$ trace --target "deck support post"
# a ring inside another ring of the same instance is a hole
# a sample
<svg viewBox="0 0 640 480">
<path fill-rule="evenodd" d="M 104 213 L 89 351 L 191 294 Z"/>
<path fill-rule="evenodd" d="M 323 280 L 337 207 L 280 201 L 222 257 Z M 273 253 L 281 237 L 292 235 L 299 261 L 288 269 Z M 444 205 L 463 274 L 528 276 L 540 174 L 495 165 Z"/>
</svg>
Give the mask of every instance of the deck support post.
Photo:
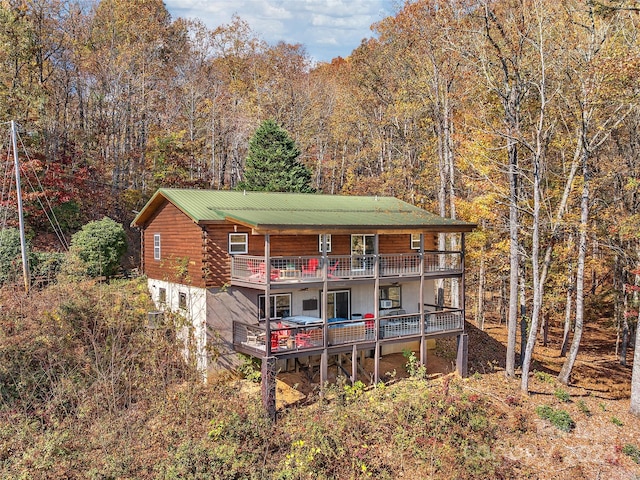
<svg viewBox="0 0 640 480">
<path fill-rule="evenodd" d="M 328 353 L 326 349 L 321 353 L 320 366 L 320 387 L 323 392 L 326 383 L 328 380 Z"/>
<path fill-rule="evenodd" d="M 421 336 L 420 343 L 420 363 L 425 366 L 427 365 L 427 338 L 423 335 Z"/>
<path fill-rule="evenodd" d="M 357 380 L 357 369 L 358 365 L 357 348 L 355 344 L 354 344 L 352 348 L 352 365 L 351 380 L 352 386 L 354 385 Z"/>
<path fill-rule="evenodd" d="M 262 358 L 261 371 L 262 376 L 261 380 L 262 402 L 268 417 L 275 421 L 276 413 L 276 358 L 272 356 Z"/>
<path fill-rule="evenodd" d="M 376 342 L 374 358 L 374 385 L 378 384 L 380 380 L 379 370 L 380 356 L 380 351 L 381 347 L 378 342 Z"/>
<path fill-rule="evenodd" d="M 465 378 L 468 376 L 468 334 L 462 333 L 457 336 L 457 351 L 456 366 L 456 370 L 460 377 Z"/>
</svg>

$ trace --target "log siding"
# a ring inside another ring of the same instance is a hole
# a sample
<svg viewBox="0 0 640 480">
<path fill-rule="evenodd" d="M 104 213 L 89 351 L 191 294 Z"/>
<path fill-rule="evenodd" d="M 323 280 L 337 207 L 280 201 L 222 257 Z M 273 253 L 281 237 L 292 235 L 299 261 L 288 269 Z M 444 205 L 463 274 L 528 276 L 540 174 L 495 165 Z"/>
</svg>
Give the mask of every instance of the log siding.
<svg viewBox="0 0 640 480">
<path fill-rule="evenodd" d="M 205 280 L 203 246 L 203 230 L 171 203 L 165 202 L 149 220 L 142 233 L 142 264 L 144 273 L 150 278 L 155 278 L 200 287 L 205 287 Z M 160 260 L 154 259 L 154 234 L 160 234 Z"/>
</svg>

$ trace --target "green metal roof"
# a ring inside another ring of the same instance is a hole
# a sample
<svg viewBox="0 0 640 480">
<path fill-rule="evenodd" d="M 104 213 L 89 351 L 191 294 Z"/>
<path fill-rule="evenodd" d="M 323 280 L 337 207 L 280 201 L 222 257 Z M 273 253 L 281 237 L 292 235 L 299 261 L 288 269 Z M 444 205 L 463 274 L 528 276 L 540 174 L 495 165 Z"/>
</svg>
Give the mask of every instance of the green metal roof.
<svg viewBox="0 0 640 480">
<path fill-rule="evenodd" d="M 248 226 L 259 232 L 291 232 L 303 230 L 320 231 L 326 232 L 344 230 L 357 231 L 396 230 L 470 231 L 476 226 L 470 223 L 443 218 L 392 197 L 350 196 L 288 193 L 179 189 L 159 189 L 132 222 L 133 226 L 143 226 L 164 201 L 169 201 L 197 223 L 207 223 L 225 220 Z"/>
</svg>

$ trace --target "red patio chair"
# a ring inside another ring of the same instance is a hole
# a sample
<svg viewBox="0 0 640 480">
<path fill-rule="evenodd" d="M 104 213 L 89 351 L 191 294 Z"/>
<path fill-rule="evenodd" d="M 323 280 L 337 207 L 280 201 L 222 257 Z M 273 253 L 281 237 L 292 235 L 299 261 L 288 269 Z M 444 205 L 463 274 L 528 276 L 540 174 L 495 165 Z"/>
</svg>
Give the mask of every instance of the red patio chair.
<svg viewBox="0 0 640 480">
<path fill-rule="evenodd" d="M 261 262 L 259 266 L 259 274 L 261 278 L 266 278 L 266 266 L 264 262 Z M 271 268 L 270 279 L 273 280 L 277 280 L 279 277 L 279 270 Z"/>
<path fill-rule="evenodd" d="M 331 278 L 335 278 L 335 276 L 334 274 L 338 266 L 339 262 L 339 260 L 336 260 L 336 261 L 333 265 L 328 267 L 328 277 Z"/>
<path fill-rule="evenodd" d="M 307 333 L 298 333 L 295 338 L 296 342 L 296 346 L 299 348 L 305 348 L 310 347 L 312 346 L 311 339 L 311 335 Z"/>
<path fill-rule="evenodd" d="M 319 262 L 317 258 L 312 258 L 308 261 L 307 266 L 302 266 L 302 270 L 301 270 L 303 275 L 315 275 L 319 264 Z"/>
<path fill-rule="evenodd" d="M 365 319 L 365 326 L 368 330 L 369 328 L 373 329 L 375 325 L 375 323 L 373 319 L 375 318 L 374 314 L 370 313 L 366 313 L 363 318 Z"/>
</svg>

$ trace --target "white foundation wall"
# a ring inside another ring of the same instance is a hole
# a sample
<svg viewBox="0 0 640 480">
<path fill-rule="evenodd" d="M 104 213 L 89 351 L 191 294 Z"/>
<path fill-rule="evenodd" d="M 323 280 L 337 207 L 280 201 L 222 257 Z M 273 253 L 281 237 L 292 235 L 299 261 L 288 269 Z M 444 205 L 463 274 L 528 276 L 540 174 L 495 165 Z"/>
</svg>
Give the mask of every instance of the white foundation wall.
<svg viewBox="0 0 640 480">
<path fill-rule="evenodd" d="M 206 376 L 208 365 L 207 351 L 206 306 L 206 289 L 154 279 L 148 279 L 148 286 L 152 299 L 159 310 L 177 313 L 185 319 L 187 325 L 177 330 L 177 337 L 185 343 L 183 353 L 188 360 L 192 352 L 195 356 L 196 366 L 201 373 Z M 179 302 L 181 293 L 185 294 L 186 298 L 185 308 L 181 308 Z M 163 288 L 166 293 L 166 302 L 161 302 L 160 293 Z M 190 338 L 194 341 L 191 349 L 189 343 Z"/>
</svg>

